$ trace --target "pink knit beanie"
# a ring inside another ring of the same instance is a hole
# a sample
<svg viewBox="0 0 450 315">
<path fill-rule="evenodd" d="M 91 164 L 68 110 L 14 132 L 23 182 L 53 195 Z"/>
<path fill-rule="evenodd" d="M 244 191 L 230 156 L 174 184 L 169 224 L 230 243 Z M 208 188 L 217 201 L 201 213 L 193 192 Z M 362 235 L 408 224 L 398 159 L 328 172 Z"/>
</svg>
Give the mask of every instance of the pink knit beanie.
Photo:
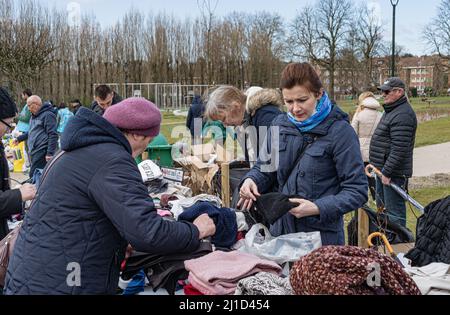
<svg viewBox="0 0 450 315">
<path fill-rule="evenodd" d="M 109 107 L 104 113 L 103 117 L 120 130 L 133 134 L 155 137 L 159 135 L 160 131 L 160 125 L 162 120 L 161 113 L 155 104 L 143 98 L 128 98 L 117 104 Z"/>
</svg>

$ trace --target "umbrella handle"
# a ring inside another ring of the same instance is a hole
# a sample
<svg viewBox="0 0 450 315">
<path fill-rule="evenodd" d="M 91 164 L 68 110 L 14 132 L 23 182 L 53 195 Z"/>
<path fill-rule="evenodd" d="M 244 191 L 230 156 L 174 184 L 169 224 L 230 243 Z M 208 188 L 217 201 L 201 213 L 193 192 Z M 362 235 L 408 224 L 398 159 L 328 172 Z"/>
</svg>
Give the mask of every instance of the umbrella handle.
<svg viewBox="0 0 450 315">
<path fill-rule="evenodd" d="M 369 246 L 372 247 L 374 246 L 372 240 L 372 239 L 376 237 L 380 237 L 391 255 L 395 255 L 394 251 L 385 234 L 378 232 L 377 232 L 370 234 L 367 240 Z"/>
<path fill-rule="evenodd" d="M 369 236 L 367 241 L 370 247 L 373 247 L 373 244 L 372 239 L 376 237 L 380 237 L 381 238 L 389 253 L 392 258 L 397 262 L 404 268 L 405 267 L 398 257 L 397 256 L 394 251 L 385 234 L 379 232 L 375 232 Z"/>
<path fill-rule="evenodd" d="M 365 169 L 365 172 L 368 177 L 374 177 L 373 174 L 374 173 L 379 177 L 380 177 L 381 179 L 382 175 L 381 171 L 376 168 L 376 167 L 371 164 L 368 164 Z"/>
</svg>

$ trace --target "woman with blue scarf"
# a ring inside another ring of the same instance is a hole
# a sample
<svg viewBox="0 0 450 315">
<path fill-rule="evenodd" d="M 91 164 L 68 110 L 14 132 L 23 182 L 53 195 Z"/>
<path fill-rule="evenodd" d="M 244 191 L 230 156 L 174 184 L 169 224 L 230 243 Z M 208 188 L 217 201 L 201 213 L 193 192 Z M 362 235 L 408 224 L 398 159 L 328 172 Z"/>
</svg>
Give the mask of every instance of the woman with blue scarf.
<svg viewBox="0 0 450 315">
<path fill-rule="evenodd" d="M 281 85 L 284 100 L 288 108 L 288 114 L 278 116 L 274 121 L 266 139 L 266 149 L 269 154 L 267 159 L 260 158 L 257 164 L 246 176 L 241 187 L 239 205 L 241 209 L 249 209 L 259 196 L 272 191 L 276 191 L 291 198 L 289 201 L 295 206 L 271 227 L 272 234 L 276 236 L 292 233 L 321 231 L 322 245 L 345 245 L 343 215 L 359 208 L 367 201 L 367 180 L 365 175 L 358 137 L 349 122 L 348 115 L 330 100 L 322 85 L 319 76 L 309 63 L 295 63 L 287 66 L 282 74 Z"/>
</svg>

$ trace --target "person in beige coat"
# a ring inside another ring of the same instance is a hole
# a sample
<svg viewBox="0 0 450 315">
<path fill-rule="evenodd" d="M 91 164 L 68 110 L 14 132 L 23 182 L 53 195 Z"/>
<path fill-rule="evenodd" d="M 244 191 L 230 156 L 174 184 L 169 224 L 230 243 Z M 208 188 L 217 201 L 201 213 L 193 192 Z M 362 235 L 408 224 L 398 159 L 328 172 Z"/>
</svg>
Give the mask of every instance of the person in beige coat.
<svg viewBox="0 0 450 315">
<path fill-rule="evenodd" d="M 352 121 L 352 126 L 355 130 L 360 140 L 361 154 L 365 165 L 369 165 L 369 152 L 371 139 L 381 119 L 382 114 L 379 110 L 382 108 L 372 92 L 365 92 L 360 95 L 358 102 L 358 107 Z M 369 185 L 369 189 L 374 200 L 375 200 L 375 179 L 368 177 Z"/>
</svg>

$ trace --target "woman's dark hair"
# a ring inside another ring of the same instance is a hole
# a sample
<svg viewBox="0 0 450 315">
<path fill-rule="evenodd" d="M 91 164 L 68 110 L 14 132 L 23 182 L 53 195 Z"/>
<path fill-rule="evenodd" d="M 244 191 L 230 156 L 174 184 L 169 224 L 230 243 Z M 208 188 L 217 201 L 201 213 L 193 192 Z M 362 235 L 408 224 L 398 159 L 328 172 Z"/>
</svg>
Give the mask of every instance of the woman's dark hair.
<svg viewBox="0 0 450 315">
<path fill-rule="evenodd" d="M 280 85 L 281 90 L 286 89 L 291 89 L 297 85 L 304 86 L 310 91 L 316 94 L 320 93 L 323 86 L 318 74 L 314 68 L 310 64 L 305 62 L 306 63 L 292 63 L 287 66 L 282 72 Z"/>
<path fill-rule="evenodd" d="M 67 108 L 67 105 L 63 102 L 61 102 L 58 107 L 58 109 L 62 109 Z"/>
</svg>

